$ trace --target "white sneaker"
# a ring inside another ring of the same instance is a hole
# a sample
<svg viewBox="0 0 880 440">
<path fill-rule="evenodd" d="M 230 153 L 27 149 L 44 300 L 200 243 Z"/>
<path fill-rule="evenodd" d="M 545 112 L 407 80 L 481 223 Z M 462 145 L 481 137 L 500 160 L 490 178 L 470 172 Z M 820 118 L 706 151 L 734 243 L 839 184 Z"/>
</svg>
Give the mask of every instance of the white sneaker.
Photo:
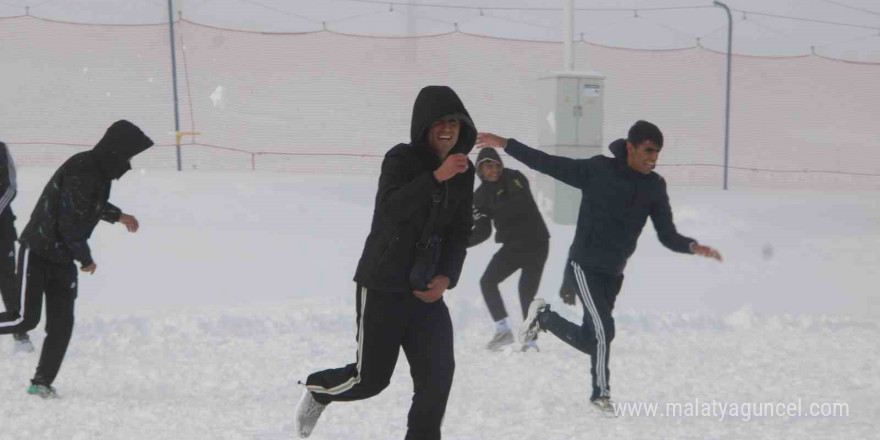
<svg viewBox="0 0 880 440">
<path fill-rule="evenodd" d="M 531 342 L 537 340 L 538 332 L 544 330 L 541 329 L 537 319 L 539 314 L 550 308 L 543 299 L 535 298 L 530 305 L 526 316 L 519 330 L 519 341 L 521 345 L 527 345 Z"/>
<path fill-rule="evenodd" d="M 13 336 L 14 340 L 13 353 L 30 353 L 36 350 L 35 349 L 27 333 L 22 334 L 14 334 Z"/>
<path fill-rule="evenodd" d="M 617 414 L 615 410 L 615 402 L 608 397 L 600 397 L 590 403 L 600 411 L 605 417 L 616 418 Z"/>
<path fill-rule="evenodd" d="M 486 349 L 494 352 L 502 350 L 505 347 L 509 345 L 514 343 L 514 337 L 512 331 L 508 331 L 504 332 L 496 332 L 491 341 L 486 345 Z"/>
<path fill-rule="evenodd" d="M 296 411 L 295 424 L 295 428 L 300 438 L 305 438 L 309 437 L 314 428 L 326 405 L 320 403 L 315 400 L 311 392 L 306 387 L 298 404 Z"/>
</svg>

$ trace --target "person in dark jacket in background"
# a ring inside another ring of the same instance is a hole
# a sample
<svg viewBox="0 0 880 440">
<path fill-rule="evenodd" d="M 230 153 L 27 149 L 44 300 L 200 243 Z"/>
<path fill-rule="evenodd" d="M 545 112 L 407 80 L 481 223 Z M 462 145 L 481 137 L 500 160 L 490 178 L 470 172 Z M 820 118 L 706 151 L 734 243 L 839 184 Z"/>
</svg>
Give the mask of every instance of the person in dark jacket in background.
<svg viewBox="0 0 880 440">
<path fill-rule="evenodd" d="M 461 272 L 472 227 L 472 208 L 474 169 L 466 155 L 473 147 L 476 136 L 474 124 L 461 101 L 451 88 L 443 86 L 429 86 L 421 90 L 414 104 L 409 144 L 398 144 L 386 154 L 382 164 L 371 229 L 355 274 L 357 315 L 357 362 L 344 367 L 316 372 L 308 376 L 305 389 L 296 411 L 295 424 L 299 436 L 304 438 L 310 435 L 326 405 L 332 402 L 362 400 L 376 395 L 388 386 L 402 346 L 409 363 L 414 385 L 414 395 L 408 417 L 406 440 L 440 438 L 442 421 L 452 383 L 454 368 L 452 323 L 443 296 L 446 291 L 455 287 Z M 411 284 L 409 274 L 432 210 L 437 212 L 430 235 L 439 256 L 436 272 L 424 289 Z"/>
<path fill-rule="evenodd" d="M 45 398 L 59 397 L 52 385 L 63 361 L 72 332 L 74 320 L 74 303 L 77 296 L 78 275 L 74 261 L 78 261 L 83 272 L 94 274 L 97 268 L 87 241 L 100 220 L 123 223 L 130 232 L 136 232 L 140 225 L 135 217 L 127 214 L 108 202 L 112 183 L 131 169 L 130 160 L 154 144 L 136 125 L 122 120 L 111 125 L 96 146 L 92 150 L 74 154 L 57 170 L 47 184 L 35 207 L 30 220 L 21 234 L 18 268 L 20 307 L 0 314 L 0 334 L 27 332 L 36 327 L 40 319 L 43 297 L 45 293 L 47 318 L 46 335 L 37 369 L 28 393 Z"/>
<path fill-rule="evenodd" d="M 575 286 L 584 310 L 583 324 L 579 326 L 566 320 L 551 310 L 544 300 L 537 298 L 530 305 L 527 317 L 521 329 L 520 338 L 525 341 L 534 340 L 540 331 L 548 331 L 575 348 L 591 356 L 592 393 L 591 400 L 596 407 L 608 414 L 613 413 L 613 404 L 610 399 L 609 349 L 615 333 L 612 311 L 623 281 L 623 271 L 649 216 L 652 221 L 662 244 L 675 252 L 696 254 L 721 261 L 721 256 L 716 250 L 678 233 L 674 224 L 665 180 L 653 171 L 663 144 L 663 135 L 657 126 L 645 121 L 638 121 L 630 128 L 627 139 L 615 140 L 610 146 L 614 159 L 600 155 L 587 159 L 574 159 L 550 155 L 522 144 L 513 139 L 505 139 L 490 133 L 479 133 L 477 147 L 501 147 L 508 154 L 532 168 L 581 190 L 582 196 L 574 240 L 569 251 L 569 262 L 564 275 L 564 284 Z"/>
<path fill-rule="evenodd" d="M 496 229 L 495 241 L 502 244 L 501 249 L 494 255 L 480 281 L 481 290 L 491 316 L 496 324 L 496 333 L 485 348 L 491 351 L 498 351 L 515 341 L 498 285 L 520 268 L 519 296 L 523 317 L 527 314 L 528 307 L 537 293 L 548 254 L 549 244 L 549 232 L 530 190 L 529 182 L 521 172 L 504 167 L 500 157 L 494 148 L 483 148 L 477 158 L 477 174 L 482 182 L 474 194 L 474 226 L 469 245 L 474 246 L 485 241 L 491 235 L 493 221 Z M 523 351 L 537 347 L 534 340 L 521 347 Z"/>
<path fill-rule="evenodd" d="M 15 242 L 18 238 L 14 223 L 16 218 L 13 213 L 11 203 L 17 194 L 17 188 L 16 169 L 11 155 L 5 143 L 0 142 L 0 293 L 7 312 L 18 310 L 18 293 L 16 276 L 15 255 Z M 32 352 L 34 348 L 26 332 L 13 334 L 14 342 L 14 352 Z"/>
</svg>

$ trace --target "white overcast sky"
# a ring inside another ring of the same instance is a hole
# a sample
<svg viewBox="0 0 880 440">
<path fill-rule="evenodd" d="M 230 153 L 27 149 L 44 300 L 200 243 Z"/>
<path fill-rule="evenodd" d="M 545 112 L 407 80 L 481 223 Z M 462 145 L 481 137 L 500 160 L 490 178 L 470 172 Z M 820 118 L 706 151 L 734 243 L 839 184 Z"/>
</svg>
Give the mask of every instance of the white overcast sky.
<svg viewBox="0 0 880 440">
<path fill-rule="evenodd" d="M 433 35 L 454 31 L 456 27 L 463 32 L 508 38 L 548 41 L 561 41 L 562 0 L 407 0 L 389 3 L 374 3 L 350 0 L 174 0 L 174 9 L 182 11 L 184 18 L 199 23 L 244 30 L 267 32 L 308 32 L 327 28 L 337 32 L 377 36 Z M 811 45 L 823 54 L 851 60 L 880 62 L 880 0 L 727 0 L 732 9 L 753 13 L 734 12 L 734 53 L 755 55 L 801 55 L 810 53 Z M 575 22 L 575 38 L 606 45 L 642 49 L 661 49 L 691 47 L 697 43 L 714 50 L 726 51 L 726 16 L 720 8 L 647 10 L 653 8 L 712 5 L 710 0 L 575 0 L 576 8 L 606 9 L 622 7 L 625 11 L 577 11 Z M 0 16 L 22 15 L 29 5 L 31 14 L 38 17 L 77 22 L 124 24 L 162 23 L 168 21 L 168 2 L 164 0 L 0 0 Z M 755 13 L 790 16 L 819 21 L 852 24 L 847 26 L 789 20 Z M 424 5 L 485 7 L 485 10 L 436 8 Z M 497 10 L 516 7 L 553 9 L 549 10 Z M 424 6 L 401 6 L 401 2 Z"/>
</svg>

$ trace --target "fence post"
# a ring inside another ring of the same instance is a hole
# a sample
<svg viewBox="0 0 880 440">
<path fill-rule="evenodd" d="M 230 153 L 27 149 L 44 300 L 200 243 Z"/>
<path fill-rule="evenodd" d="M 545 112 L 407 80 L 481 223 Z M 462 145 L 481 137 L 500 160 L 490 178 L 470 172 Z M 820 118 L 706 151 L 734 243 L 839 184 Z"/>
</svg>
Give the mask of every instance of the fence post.
<svg viewBox="0 0 880 440">
<path fill-rule="evenodd" d="M 176 60 L 175 43 L 174 30 L 173 7 L 173 0 L 168 0 L 169 32 L 170 30 L 170 47 L 172 67 L 173 93 L 173 102 L 175 121 L 176 147 L 177 165 L 177 170 L 182 172 L 182 162 L 180 140 L 180 128 L 179 109 L 178 90 L 176 70 Z"/>
</svg>

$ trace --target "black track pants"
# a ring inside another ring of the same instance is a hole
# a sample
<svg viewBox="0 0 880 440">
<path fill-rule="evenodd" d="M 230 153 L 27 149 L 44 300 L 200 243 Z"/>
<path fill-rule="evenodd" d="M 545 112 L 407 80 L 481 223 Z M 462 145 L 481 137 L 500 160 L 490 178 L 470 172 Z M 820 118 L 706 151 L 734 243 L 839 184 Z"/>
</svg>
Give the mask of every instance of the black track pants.
<svg viewBox="0 0 880 440">
<path fill-rule="evenodd" d="M 498 285 L 518 270 L 522 270 L 519 281 L 519 296 L 523 317 L 526 316 L 529 305 L 537 293 L 546 261 L 548 256 L 549 241 L 543 241 L 532 244 L 506 244 L 494 255 L 480 281 L 482 293 L 492 318 L 496 322 L 508 317 Z"/>
<path fill-rule="evenodd" d="M 317 401 L 323 403 L 360 400 L 375 396 L 388 386 L 402 346 L 410 366 L 414 385 L 414 395 L 408 417 L 407 440 L 427 440 L 440 439 L 440 429 L 452 383 L 454 370 L 453 339 L 452 325 L 448 309 L 442 299 L 433 303 L 425 303 L 410 293 L 394 293 L 370 290 L 357 286 L 357 336 L 358 346 L 356 363 L 340 368 L 330 369 L 314 373 L 307 378 L 306 385 Z"/>
<path fill-rule="evenodd" d="M 615 325 L 612 313 L 615 301 L 623 282 L 623 275 L 615 276 L 583 270 L 577 263 L 570 260 L 565 273 L 563 288 L 570 288 L 575 291 L 584 309 L 582 326 L 577 325 L 568 321 L 552 311 L 540 316 L 540 326 L 575 348 L 591 356 L 592 395 L 591 401 L 601 397 L 610 397 L 610 371 L 608 364 L 610 357 L 610 346 L 615 334 Z"/>
<path fill-rule="evenodd" d="M 18 278 L 20 287 L 16 310 L 0 313 L 0 334 L 23 333 L 33 329 L 39 324 L 44 294 L 46 301 L 46 337 L 44 341 L 40 360 L 32 382 L 36 384 L 51 385 L 57 375 L 65 355 L 70 339 L 74 323 L 74 304 L 77 294 L 78 275 L 76 267 L 73 262 L 66 264 L 52 262 L 30 251 L 26 245 L 22 245 L 19 253 Z"/>
</svg>

